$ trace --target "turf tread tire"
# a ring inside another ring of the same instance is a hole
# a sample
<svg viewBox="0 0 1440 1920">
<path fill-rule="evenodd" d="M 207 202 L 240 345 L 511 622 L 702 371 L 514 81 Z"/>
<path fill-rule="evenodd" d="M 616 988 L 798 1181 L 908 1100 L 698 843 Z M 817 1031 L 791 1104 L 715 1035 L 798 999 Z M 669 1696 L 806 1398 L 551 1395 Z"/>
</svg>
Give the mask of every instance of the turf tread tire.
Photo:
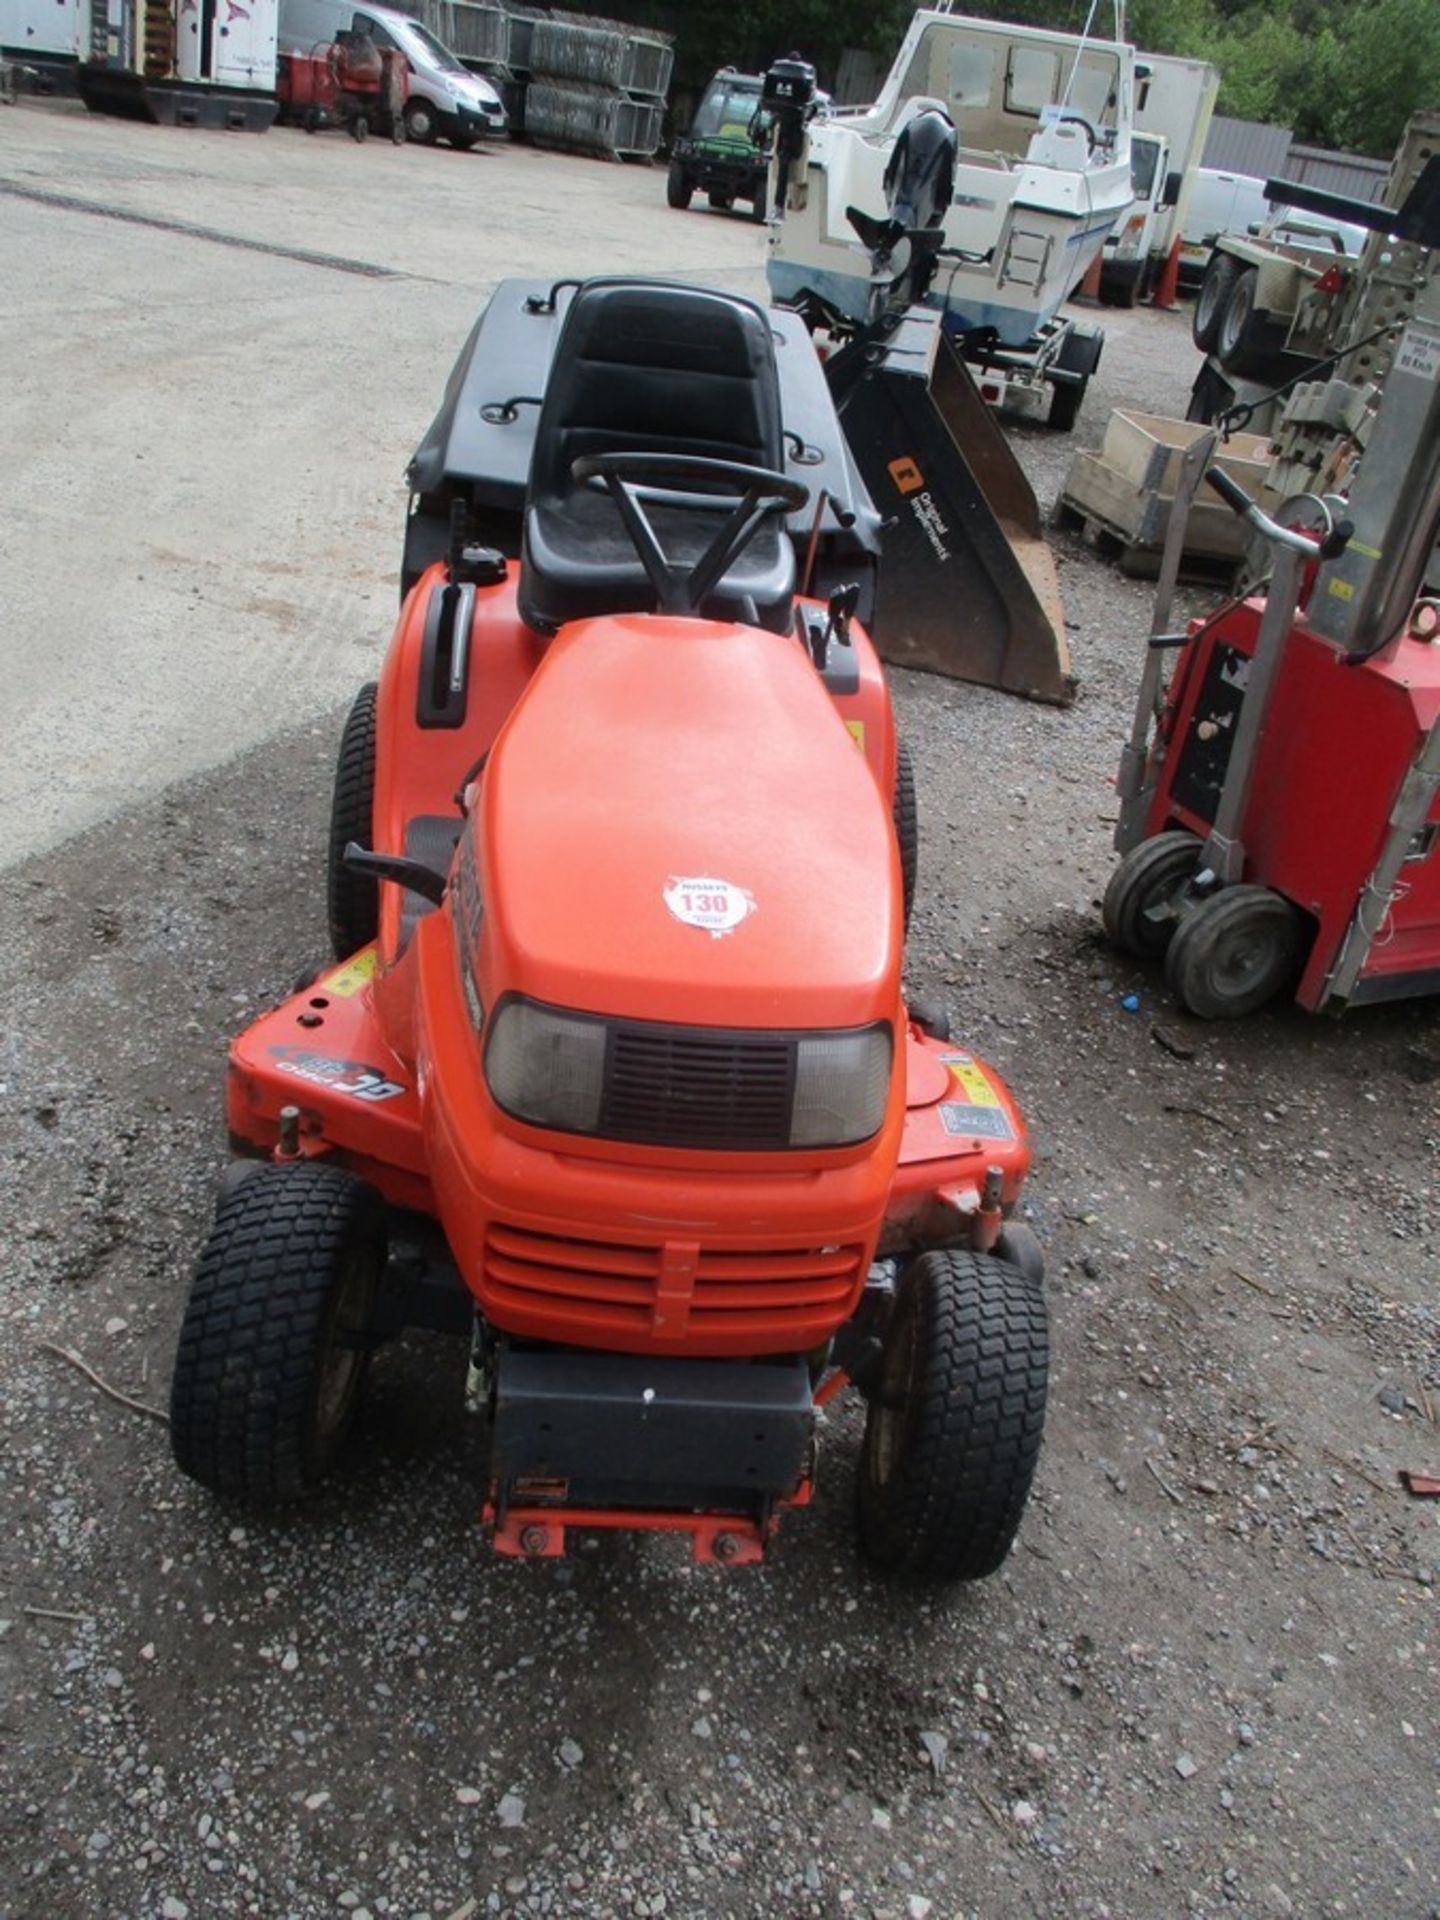
<svg viewBox="0 0 1440 1920">
<path fill-rule="evenodd" d="M 170 1397 L 171 1448 L 181 1470 L 220 1496 L 259 1508 L 297 1499 L 323 1478 L 344 1438 L 355 1393 L 342 1421 L 328 1434 L 317 1431 L 316 1400 L 343 1261 L 355 1250 L 373 1248 L 375 1285 L 385 1259 L 384 1214 L 379 1196 L 364 1181 L 338 1167 L 304 1163 L 262 1171 L 221 1194 L 211 1234 L 199 1258 L 179 1338 Z"/>
<path fill-rule="evenodd" d="M 904 1272 L 886 1341 L 887 1353 L 905 1315 L 918 1317 L 897 1467 L 883 1483 L 876 1470 L 878 1409 L 869 1409 L 858 1483 L 858 1523 L 865 1555 L 890 1574 L 922 1581 L 970 1581 L 985 1577 L 1000 1567 L 1012 1545 L 1031 1486 L 1042 1437 L 1048 1378 L 1048 1328 L 1043 1291 L 1019 1269 L 993 1256 L 944 1249 L 920 1255 Z"/>
<path fill-rule="evenodd" d="M 344 725 L 335 772 L 327 852 L 327 909 L 332 950 L 337 959 L 344 960 L 376 939 L 379 922 L 379 884 L 374 878 L 353 873 L 343 863 L 344 848 L 351 840 L 368 849 L 373 843 L 377 684 L 372 682 L 361 687 Z"/>
<path fill-rule="evenodd" d="M 918 881 L 919 836 L 918 807 L 913 763 L 906 742 L 897 738 L 895 784 L 892 802 L 892 812 L 901 866 L 903 901 L 903 924 L 908 936 Z"/>
</svg>

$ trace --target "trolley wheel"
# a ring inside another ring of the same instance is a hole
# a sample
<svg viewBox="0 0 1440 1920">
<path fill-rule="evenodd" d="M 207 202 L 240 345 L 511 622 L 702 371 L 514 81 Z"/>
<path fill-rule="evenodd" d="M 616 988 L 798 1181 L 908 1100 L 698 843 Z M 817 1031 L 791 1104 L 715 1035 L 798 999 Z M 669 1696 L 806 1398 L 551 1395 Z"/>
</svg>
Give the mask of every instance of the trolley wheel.
<svg viewBox="0 0 1440 1920">
<path fill-rule="evenodd" d="M 1176 904 L 1198 869 L 1203 843 L 1193 833 L 1171 830 L 1146 840 L 1131 848 L 1115 868 L 1103 898 L 1102 916 L 1107 936 L 1120 950 L 1142 959 L 1156 959 L 1166 951 L 1178 925 Z"/>
<path fill-rule="evenodd" d="M 368 118 L 364 113 L 354 115 L 350 122 L 349 129 L 352 139 L 359 144 L 363 144 L 368 137 L 369 129 Z"/>
<path fill-rule="evenodd" d="M 1298 910 L 1271 888 L 1246 883 L 1222 889 L 1185 914 L 1166 953 L 1166 980 L 1172 992 L 1189 1012 L 1203 1019 L 1231 1019 L 1253 1012 L 1292 984 L 1300 968 L 1304 930 Z"/>
</svg>

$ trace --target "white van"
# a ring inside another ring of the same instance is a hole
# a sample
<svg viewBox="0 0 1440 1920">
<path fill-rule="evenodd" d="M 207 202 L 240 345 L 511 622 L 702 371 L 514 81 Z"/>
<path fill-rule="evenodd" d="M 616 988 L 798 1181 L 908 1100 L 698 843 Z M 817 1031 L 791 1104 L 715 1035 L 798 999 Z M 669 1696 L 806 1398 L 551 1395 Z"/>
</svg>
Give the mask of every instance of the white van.
<svg viewBox="0 0 1440 1920">
<path fill-rule="evenodd" d="M 357 6 L 354 0 L 279 0 L 279 46 L 282 51 L 308 52 L 317 44 L 334 40 L 339 31 L 366 34 L 381 50 L 396 49 L 407 59 L 409 92 L 405 113 L 407 136 L 419 144 L 430 144 L 442 136 L 459 149 L 468 149 L 486 136 L 504 136 L 508 118 L 498 93 L 485 77 L 471 73 L 425 26 L 408 15 L 383 5 Z"/>
<path fill-rule="evenodd" d="M 1264 193 L 1264 179 L 1216 169 L 1197 170 L 1182 231 L 1182 245 L 1179 264 L 1181 284 L 1196 284 L 1203 275 L 1214 240 L 1222 233 L 1242 233 L 1264 222 L 1274 211 Z M 286 0 L 281 0 L 282 18 Z"/>
</svg>

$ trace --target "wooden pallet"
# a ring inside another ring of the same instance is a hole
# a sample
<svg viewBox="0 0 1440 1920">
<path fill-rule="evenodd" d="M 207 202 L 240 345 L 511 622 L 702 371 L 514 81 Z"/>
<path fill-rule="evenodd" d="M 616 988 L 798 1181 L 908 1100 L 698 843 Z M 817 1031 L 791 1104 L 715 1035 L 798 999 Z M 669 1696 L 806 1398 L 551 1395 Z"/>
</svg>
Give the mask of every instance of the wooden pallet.
<svg viewBox="0 0 1440 1920">
<path fill-rule="evenodd" d="M 1078 506 L 1062 495 L 1057 501 L 1052 516 L 1053 527 L 1074 533 L 1099 556 L 1114 561 L 1128 578 L 1153 579 L 1158 576 L 1162 555 L 1162 547 L 1134 539 L 1098 514 Z M 1182 557 L 1179 579 L 1190 583 L 1228 586 L 1234 577 L 1238 561 L 1237 555 L 1198 552 L 1187 549 Z"/>
</svg>

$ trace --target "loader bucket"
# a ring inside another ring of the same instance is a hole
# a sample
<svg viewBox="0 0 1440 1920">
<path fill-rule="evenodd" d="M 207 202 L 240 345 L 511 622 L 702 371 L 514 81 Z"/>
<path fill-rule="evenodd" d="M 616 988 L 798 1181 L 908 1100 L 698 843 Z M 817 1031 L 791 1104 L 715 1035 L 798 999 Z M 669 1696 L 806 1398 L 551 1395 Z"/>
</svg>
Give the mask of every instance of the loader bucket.
<svg viewBox="0 0 1440 1920">
<path fill-rule="evenodd" d="M 828 361 L 826 373 L 852 456 L 885 526 L 872 637 L 886 661 L 1068 706 L 1075 694 L 1054 559 L 1041 532 L 1039 510 L 1032 488 L 937 315 L 913 307 L 885 334 L 858 337 Z"/>
</svg>

